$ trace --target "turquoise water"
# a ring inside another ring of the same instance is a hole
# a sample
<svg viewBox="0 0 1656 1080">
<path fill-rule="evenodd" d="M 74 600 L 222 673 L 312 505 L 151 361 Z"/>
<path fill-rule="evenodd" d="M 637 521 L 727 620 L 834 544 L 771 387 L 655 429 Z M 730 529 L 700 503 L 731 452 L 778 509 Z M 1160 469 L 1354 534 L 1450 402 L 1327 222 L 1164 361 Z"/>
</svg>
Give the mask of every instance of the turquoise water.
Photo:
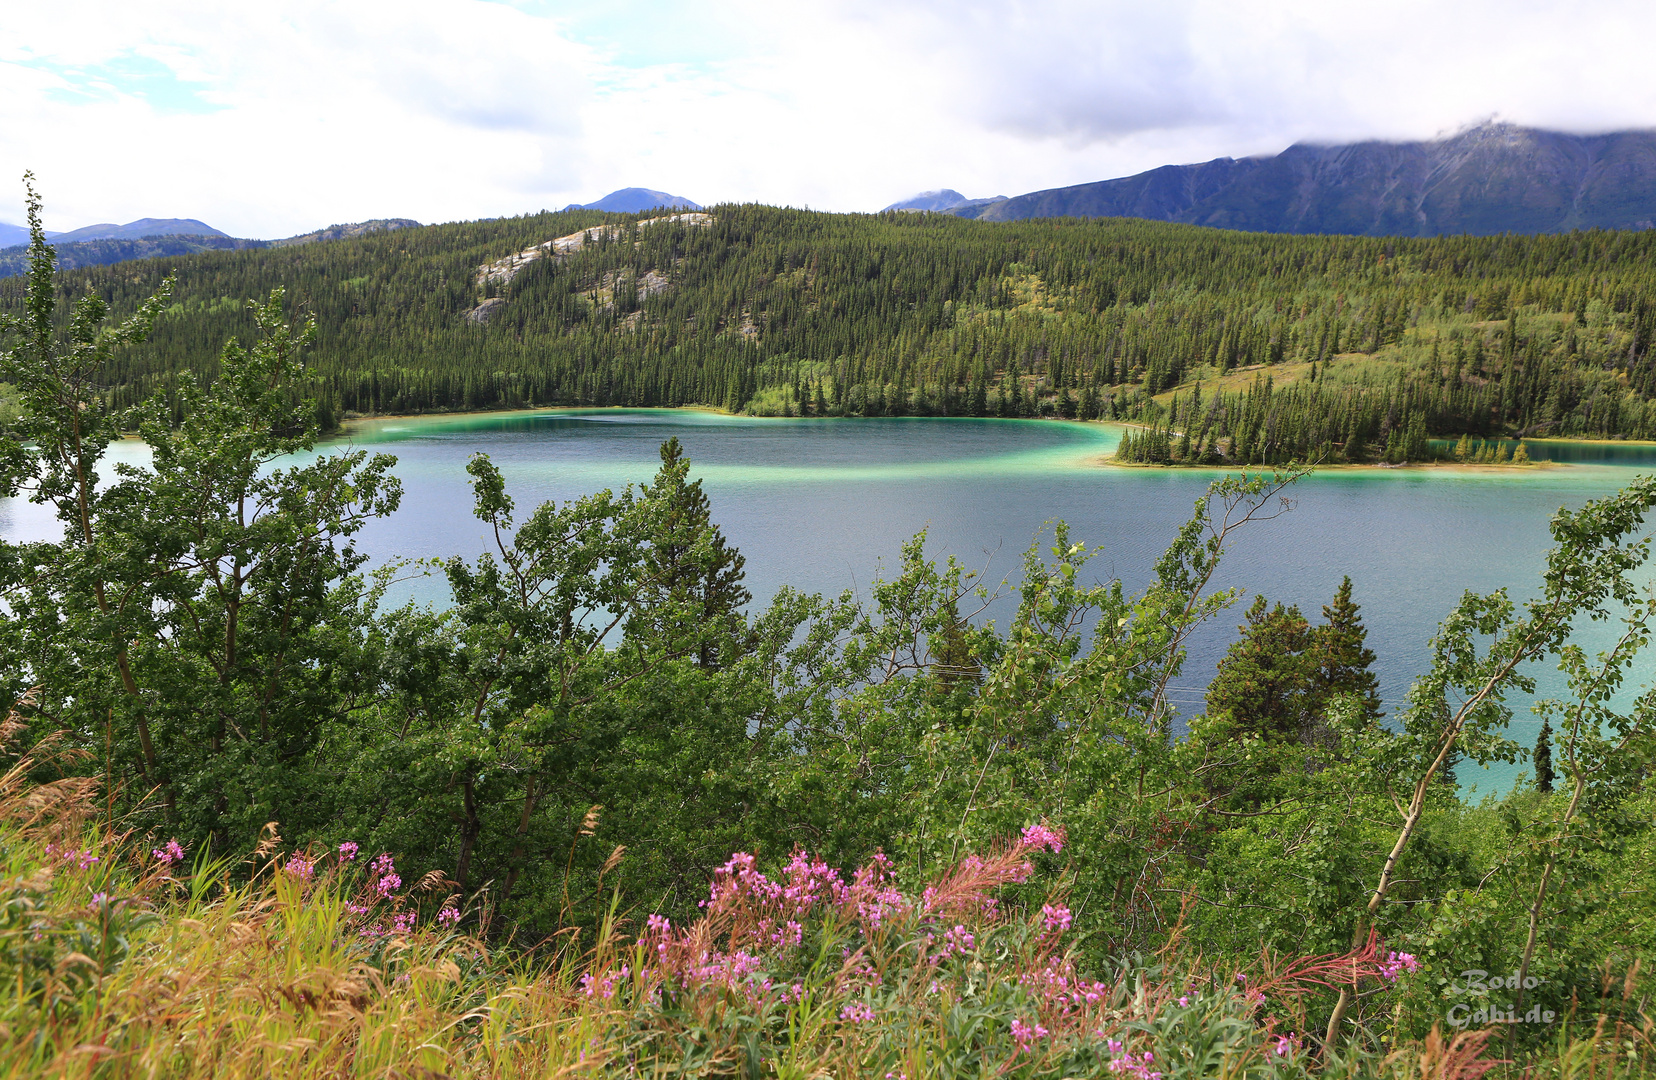
<svg viewBox="0 0 1656 1080">
<path fill-rule="evenodd" d="M 482 523 L 473 518 L 465 465 L 472 453 L 487 452 L 503 470 L 519 508 L 648 479 L 656 470 L 658 444 L 672 434 L 680 439 L 712 500 L 715 519 L 746 556 L 749 585 L 761 603 L 783 583 L 815 592 L 865 591 L 880 567 L 894 565 L 902 541 L 926 527 L 934 556 L 953 555 L 996 580 L 1016 574 L 1023 551 L 1059 517 L 1070 523 L 1073 537 L 1102 552 L 1091 566 L 1099 578 L 1121 577 L 1131 589 L 1145 584 L 1150 568 L 1216 473 L 1100 466 L 1120 436 L 1113 427 L 1033 421 L 953 419 L 783 420 L 657 410 L 594 410 L 377 420 L 353 425 L 347 443 L 396 454 L 406 494 L 400 513 L 365 530 L 361 544 L 377 558 L 476 555 L 490 543 Z M 1426 662 L 1428 638 L 1464 590 L 1510 588 L 1519 599 L 1535 589 L 1553 511 L 1614 491 L 1640 472 L 1656 472 L 1656 446 L 1531 443 L 1533 455 L 1571 460 L 1568 467 L 1529 470 L 1372 469 L 1327 471 L 1297 484 L 1292 513 L 1243 530 L 1216 581 L 1297 605 L 1314 618 L 1348 573 L 1366 622 L 1384 697 L 1395 707 Z M 1177 700 L 1191 712 L 1242 616 L 1239 606 L 1194 641 Z M 0 506 L 0 533 L 16 537 L 46 530 L 38 509 L 15 503 Z M 1461 780 L 1483 791 L 1506 789 L 1516 770 L 1462 765 Z M 1520 709 L 1513 737 L 1532 743 L 1539 722 Z M 412 595 L 441 602 L 439 583 L 429 580 L 405 586 Z M 990 613 L 1003 622 L 1012 609 L 1007 602 Z M 120 454 L 139 458 L 143 448 L 124 444 Z M 1556 692 L 1559 680 L 1535 673 Z"/>
</svg>

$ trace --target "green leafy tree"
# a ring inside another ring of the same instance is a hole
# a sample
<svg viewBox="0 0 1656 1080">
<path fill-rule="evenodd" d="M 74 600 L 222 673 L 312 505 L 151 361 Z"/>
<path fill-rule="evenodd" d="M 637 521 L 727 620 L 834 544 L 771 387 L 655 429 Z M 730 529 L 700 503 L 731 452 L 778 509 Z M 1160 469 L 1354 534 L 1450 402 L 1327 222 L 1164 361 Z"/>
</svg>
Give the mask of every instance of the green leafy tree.
<svg viewBox="0 0 1656 1080">
<path fill-rule="evenodd" d="M 357 452 L 277 465 L 312 448 L 316 433 L 314 404 L 293 394 L 308 330 L 295 331 L 282 320 L 280 292 L 250 310 L 257 339 L 247 348 L 231 342 L 220 355 L 220 375 L 204 386 L 187 377 L 178 384 L 179 424 L 168 401 L 152 398 L 132 418 L 153 453 L 149 466 L 105 465 L 101 458 L 119 430 L 92 373 L 149 333 L 165 297 L 153 297 L 135 320 L 105 331 L 103 302 L 90 297 L 78 302 L 61 336 L 55 328 L 51 252 L 39 227 L 39 201 L 30 189 L 31 257 L 29 318 L 2 327 L 20 339 L 0 363 L 21 394 L 22 417 L 3 456 L 3 487 L 54 507 L 65 529 L 61 540 L 0 545 L 0 584 L 6 603 L 5 661 L 11 679 L 41 687 L 36 727 L 61 730 L 89 751 L 112 790 L 134 805 L 158 792 L 170 826 L 194 842 L 247 844 L 266 821 L 317 822 L 339 794 L 312 755 L 324 726 L 361 700 L 364 632 L 374 593 L 356 572 L 364 559 L 349 539 L 368 520 L 395 510 L 401 489 L 389 474 L 392 458 Z"/>
</svg>

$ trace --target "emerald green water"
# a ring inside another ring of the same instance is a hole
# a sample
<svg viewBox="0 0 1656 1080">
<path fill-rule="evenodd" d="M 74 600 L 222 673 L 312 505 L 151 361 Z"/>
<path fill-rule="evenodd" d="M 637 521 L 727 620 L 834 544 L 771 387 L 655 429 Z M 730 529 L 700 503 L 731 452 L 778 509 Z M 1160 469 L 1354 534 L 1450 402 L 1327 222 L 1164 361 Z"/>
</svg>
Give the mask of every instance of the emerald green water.
<svg viewBox="0 0 1656 1080">
<path fill-rule="evenodd" d="M 893 565 L 903 540 L 925 527 L 935 556 L 952 554 L 996 580 L 1015 574 L 1028 544 L 1060 517 L 1070 523 L 1073 537 L 1102 552 L 1091 565 L 1096 575 L 1138 587 L 1215 472 L 1101 467 L 1120 436 L 1114 427 L 1032 421 L 955 419 L 781 420 L 662 410 L 593 410 L 389 419 L 354 424 L 345 442 L 396 454 L 406 494 L 399 513 L 366 529 L 361 544 L 377 558 L 476 555 L 490 540 L 473 516 L 464 464 L 476 452 L 488 453 L 502 468 L 519 509 L 647 479 L 655 472 L 659 442 L 673 434 L 683 443 L 713 502 L 715 519 L 746 556 L 749 585 L 761 603 L 783 583 L 811 591 L 865 590 L 882 565 Z M 1313 618 L 1348 573 L 1366 622 L 1384 697 L 1395 708 L 1425 663 L 1430 635 L 1464 590 L 1511 589 L 1519 599 L 1533 591 L 1549 537 L 1546 524 L 1553 511 L 1614 491 L 1640 472 L 1656 472 L 1656 446 L 1531 443 L 1533 455 L 1570 460 L 1570 466 L 1534 470 L 1330 469 L 1296 485 L 1292 513 L 1245 529 L 1230 552 L 1217 582 L 1297 605 Z M 1240 622 L 1239 609 L 1196 638 L 1175 699 L 1189 712 L 1199 709 L 1202 689 Z M 0 505 L 0 533 L 17 537 L 44 529 L 37 507 Z M 1517 769 L 1461 766 L 1460 780 L 1485 792 L 1509 787 Z M 1512 736 L 1531 743 L 1539 722 L 1520 707 Z M 430 579 L 407 586 L 413 595 L 441 603 L 440 585 Z M 1562 689 L 1555 674 L 1537 671 L 1544 693 Z M 1002 622 L 1012 611 L 1008 601 L 990 612 Z M 1651 664 L 1635 680 L 1648 682 Z"/>
</svg>

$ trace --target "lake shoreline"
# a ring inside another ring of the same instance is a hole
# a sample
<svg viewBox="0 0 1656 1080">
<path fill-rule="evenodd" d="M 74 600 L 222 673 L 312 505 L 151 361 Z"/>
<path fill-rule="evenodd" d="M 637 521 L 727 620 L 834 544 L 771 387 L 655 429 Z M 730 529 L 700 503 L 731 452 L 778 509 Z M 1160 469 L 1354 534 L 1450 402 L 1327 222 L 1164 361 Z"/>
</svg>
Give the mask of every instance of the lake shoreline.
<svg viewBox="0 0 1656 1080">
<path fill-rule="evenodd" d="M 383 422 L 587 413 L 651 411 L 706 414 L 740 420 L 1008 420 L 1049 422 L 1091 428 L 1147 429 L 1143 425 L 1121 420 L 1083 420 L 1058 417 L 842 417 L 773 417 L 734 413 L 714 406 L 684 405 L 678 406 L 540 406 L 511 409 L 458 410 L 354 416 L 343 420 L 339 428 L 323 437 L 349 439 L 353 430 Z M 1473 475 L 1519 475 L 1572 469 L 1575 463 L 1541 460 L 1518 465 L 1440 461 L 1397 464 L 1375 463 L 1333 463 L 1315 466 L 1317 472 L 1358 472 L 1399 471 L 1414 473 L 1434 471 Z M 1112 454 L 1083 458 L 1085 466 L 1102 468 L 1225 473 L 1271 470 L 1271 466 L 1228 464 L 1177 464 L 1120 462 Z M 1656 440 L 1525 437 L 1500 441 L 1539 444 L 1578 444 L 1594 446 L 1656 446 Z"/>
<path fill-rule="evenodd" d="M 405 413 L 367 414 L 345 418 L 331 435 L 347 432 L 351 426 L 390 420 L 504 416 L 542 413 L 654 411 L 700 413 L 754 420 L 912 420 L 953 419 L 1038 421 L 1066 424 L 1116 426 L 1148 431 L 1146 425 L 1124 420 L 1085 420 L 1061 417 L 937 416 L 798 416 L 782 417 L 735 413 L 710 405 L 653 406 L 641 405 L 559 405 L 501 409 L 451 410 Z M 1490 440 L 1539 444 L 1579 444 L 1599 446 L 1637 446 L 1656 447 L 1656 440 L 1543 436 L 1490 436 Z M 1440 462 L 1396 466 L 1347 464 L 1322 466 L 1328 468 L 1408 468 L 1447 464 Z M 1223 468 L 1219 466 L 1150 466 L 1145 467 L 1178 468 Z M 1537 467 L 1562 464 L 1555 462 L 1536 462 Z M 1447 441 L 1460 436 L 1435 437 Z"/>
</svg>

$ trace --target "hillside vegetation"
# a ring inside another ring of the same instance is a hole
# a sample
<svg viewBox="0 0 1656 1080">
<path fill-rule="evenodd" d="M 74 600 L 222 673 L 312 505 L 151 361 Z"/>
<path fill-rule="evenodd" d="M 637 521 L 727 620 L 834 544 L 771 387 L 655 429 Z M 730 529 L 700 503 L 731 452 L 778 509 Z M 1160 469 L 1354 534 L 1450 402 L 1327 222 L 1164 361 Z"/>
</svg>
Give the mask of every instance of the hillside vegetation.
<svg viewBox="0 0 1656 1080">
<path fill-rule="evenodd" d="M 329 423 L 342 414 L 553 405 L 705 405 L 770 414 L 935 415 L 1051 415 L 1164 421 L 1166 391 L 1247 370 L 1302 372 L 1319 397 L 1303 407 L 1257 401 L 1258 430 L 1240 436 L 1260 461 L 1288 460 L 1326 445 L 1337 458 L 1355 438 L 1363 454 L 1378 455 L 1413 423 L 1428 435 L 1655 436 L 1656 232 L 1399 240 L 1237 233 L 1124 219 L 981 223 L 932 214 L 835 215 L 750 205 L 714 208 L 711 225 L 672 222 L 638 229 L 638 218 L 584 211 L 410 229 L 319 245 L 152 260 L 63 274 L 64 297 L 93 292 L 124 313 L 175 272 L 173 296 L 145 352 L 114 354 L 102 379 L 116 408 L 175 389 L 180 371 L 214 372 L 220 343 L 253 333 L 243 300 L 279 287 L 318 323 L 318 345 L 305 376 Z M 479 266 L 607 222 L 613 227 L 576 250 L 526 266 L 508 281 L 480 277 Z M 1240 402 L 1215 406 L 1220 459 L 1232 455 Z M 21 281 L 0 283 L 0 303 L 16 308 Z"/>
</svg>

